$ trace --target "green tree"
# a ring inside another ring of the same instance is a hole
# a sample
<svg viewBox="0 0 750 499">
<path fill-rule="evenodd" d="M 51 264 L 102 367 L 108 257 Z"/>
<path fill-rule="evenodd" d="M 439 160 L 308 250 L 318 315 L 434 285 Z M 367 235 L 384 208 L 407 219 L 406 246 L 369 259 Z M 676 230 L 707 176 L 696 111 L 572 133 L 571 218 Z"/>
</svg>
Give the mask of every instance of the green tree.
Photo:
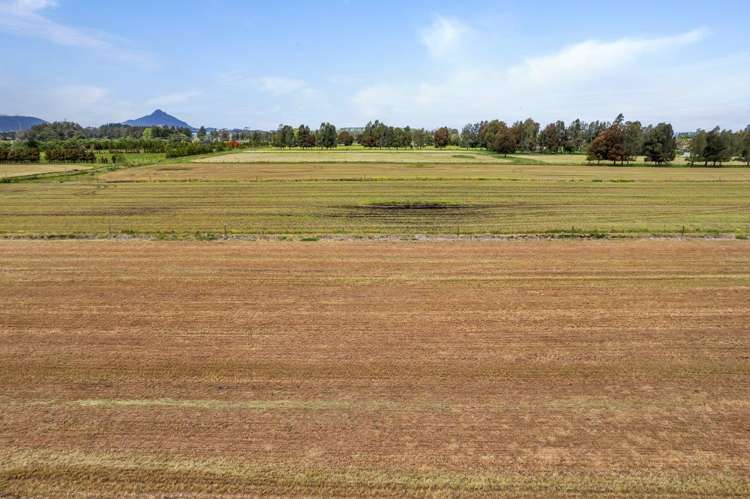
<svg viewBox="0 0 750 499">
<path fill-rule="evenodd" d="M 205 141 L 207 134 L 206 128 L 203 126 L 201 126 L 197 133 L 197 138 L 201 141 Z"/>
<path fill-rule="evenodd" d="M 330 123 L 326 122 L 321 124 L 318 133 L 318 137 L 317 146 L 330 149 L 336 147 L 338 138 L 337 133 L 336 127 Z"/>
<path fill-rule="evenodd" d="M 660 123 L 648 131 L 644 141 L 643 150 L 646 160 L 658 164 L 663 164 L 672 162 L 675 159 L 677 146 L 675 137 L 672 126 L 666 123 Z"/>
<path fill-rule="evenodd" d="M 703 162 L 707 166 L 707 161 L 705 157 L 705 151 L 707 143 L 707 133 L 703 130 L 699 129 L 693 136 L 690 141 L 689 150 L 689 159 L 691 166 L 694 166 L 696 162 Z"/>
<path fill-rule="evenodd" d="M 731 139 L 727 133 L 718 127 L 717 127 L 706 134 L 706 144 L 703 155 L 703 158 L 706 163 L 712 163 L 713 166 L 722 165 L 720 164 L 731 159 Z"/>
<path fill-rule="evenodd" d="M 645 134 L 642 125 L 638 120 L 634 122 L 628 122 L 624 124 L 624 147 L 629 158 L 635 158 L 643 153 Z"/>
<path fill-rule="evenodd" d="M 750 167 L 750 126 L 748 126 L 742 134 L 741 141 L 741 151 L 740 156 L 743 161 Z"/>
<path fill-rule="evenodd" d="M 460 145 L 465 148 L 475 148 L 479 146 L 479 137 L 480 127 L 479 123 L 471 123 L 465 125 L 462 130 L 460 136 Z"/>
<path fill-rule="evenodd" d="M 316 146 L 316 138 L 309 127 L 303 124 L 299 126 L 297 131 L 296 138 L 296 143 L 299 147 L 306 148 L 310 148 Z"/>
</svg>

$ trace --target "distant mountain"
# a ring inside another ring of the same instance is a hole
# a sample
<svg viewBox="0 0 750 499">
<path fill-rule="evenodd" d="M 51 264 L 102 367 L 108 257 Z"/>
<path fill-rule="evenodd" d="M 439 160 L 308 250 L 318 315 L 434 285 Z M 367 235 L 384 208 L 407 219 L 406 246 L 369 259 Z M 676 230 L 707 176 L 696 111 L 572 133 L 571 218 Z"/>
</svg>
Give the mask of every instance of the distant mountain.
<svg viewBox="0 0 750 499">
<path fill-rule="evenodd" d="M 158 109 L 151 114 L 137 119 L 125 121 L 124 124 L 126 125 L 142 127 L 159 126 L 183 128 L 194 128 L 185 122 L 159 109 Z"/>
<path fill-rule="evenodd" d="M 46 121 L 35 117 L 23 116 L 10 116 L 0 115 L 0 132 L 8 132 L 28 130 L 34 126 L 46 123 Z"/>
</svg>

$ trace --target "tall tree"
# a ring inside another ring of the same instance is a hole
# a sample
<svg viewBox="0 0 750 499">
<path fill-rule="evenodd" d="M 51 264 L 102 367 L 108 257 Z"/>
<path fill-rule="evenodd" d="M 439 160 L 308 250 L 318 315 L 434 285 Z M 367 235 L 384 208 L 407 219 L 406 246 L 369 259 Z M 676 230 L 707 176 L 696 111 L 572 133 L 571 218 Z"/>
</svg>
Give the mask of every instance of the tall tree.
<svg viewBox="0 0 750 499">
<path fill-rule="evenodd" d="M 515 152 L 517 147 L 517 143 L 516 134 L 513 129 L 507 127 L 507 126 L 504 122 L 500 122 L 496 133 L 491 145 L 491 150 L 498 153 L 506 156 Z"/>
<path fill-rule="evenodd" d="M 720 164 L 731 159 L 731 144 L 729 136 L 718 127 L 717 127 L 706 134 L 706 144 L 703 155 L 704 160 L 707 163 L 712 163 L 713 166 L 722 165 Z"/>
<path fill-rule="evenodd" d="M 672 162 L 675 158 L 677 145 L 672 126 L 666 123 L 660 123 L 648 131 L 644 141 L 643 150 L 646 160 L 658 164 L 663 164 Z"/>
<path fill-rule="evenodd" d="M 450 130 L 446 127 L 441 127 L 434 132 L 434 143 L 435 147 L 440 148 L 444 148 L 449 144 L 450 138 Z"/>
<path fill-rule="evenodd" d="M 321 124 L 318 133 L 317 146 L 330 149 L 337 147 L 337 134 L 336 127 L 330 123 L 326 122 Z"/>
<path fill-rule="evenodd" d="M 521 138 L 520 137 L 519 147 L 522 151 L 529 152 L 533 152 L 537 151 L 538 137 L 540 129 L 540 124 L 532 119 L 530 117 L 524 121 L 522 126 L 523 134 Z"/>
<path fill-rule="evenodd" d="M 315 147 L 316 143 L 316 138 L 309 127 L 303 124 L 298 127 L 297 131 L 296 140 L 296 144 L 300 147 L 304 148 L 308 148 Z"/>
<path fill-rule="evenodd" d="M 745 163 L 750 167 L 750 126 L 748 126 L 742 134 L 741 147 L 741 151 L 740 156 Z"/>
<path fill-rule="evenodd" d="M 566 136 L 567 140 L 565 148 L 567 152 L 578 152 L 582 151 L 585 143 L 585 133 L 584 128 L 585 126 L 580 119 L 575 119 L 568 127 Z"/>
<path fill-rule="evenodd" d="M 689 159 L 691 166 L 694 166 L 696 162 L 702 162 L 707 166 L 707 161 L 705 157 L 705 151 L 707 143 L 707 133 L 703 130 L 699 129 L 693 136 L 690 141 L 689 152 Z"/>
<path fill-rule="evenodd" d="M 556 124 L 552 123 L 546 126 L 539 135 L 539 144 L 541 147 L 543 152 L 552 154 L 560 152 L 561 144 L 559 141 L 559 136 Z"/>
<path fill-rule="evenodd" d="M 469 123 L 464 126 L 461 132 L 460 139 L 460 145 L 465 148 L 475 148 L 479 146 L 479 141 L 480 123 Z"/>
<path fill-rule="evenodd" d="M 629 158 L 625 146 L 625 136 L 622 123 L 623 120 L 619 117 L 609 128 L 602 132 L 593 140 L 588 149 L 588 159 L 598 163 L 604 160 L 612 161 L 613 164 L 624 164 Z"/>
<path fill-rule="evenodd" d="M 643 153 L 645 133 L 640 122 L 638 120 L 633 122 L 628 122 L 623 125 L 624 135 L 624 146 L 629 158 L 635 158 Z"/>
</svg>

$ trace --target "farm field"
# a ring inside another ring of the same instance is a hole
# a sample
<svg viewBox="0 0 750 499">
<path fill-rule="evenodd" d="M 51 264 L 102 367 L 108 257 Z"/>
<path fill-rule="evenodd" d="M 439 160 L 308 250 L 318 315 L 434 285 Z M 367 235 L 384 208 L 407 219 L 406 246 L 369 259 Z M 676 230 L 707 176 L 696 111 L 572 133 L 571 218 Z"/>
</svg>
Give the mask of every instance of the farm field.
<svg viewBox="0 0 750 499">
<path fill-rule="evenodd" d="M 428 148 L 419 150 L 391 149 L 338 148 L 333 150 L 311 149 L 258 149 L 199 158 L 194 162 L 219 163 L 365 163 L 468 164 L 474 163 L 538 165 L 563 165 L 586 166 L 590 165 L 585 154 L 533 154 L 521 153 L 504 156 L 483 150 L 455 148 L 443 149 Z M 677 157 L 672 164 L 662 168 L 669 168 L 689 166 L 689 161 L 683 157 Z M 637 157 L 628 167 L 645 166 L 644 157 Z M 748 166 L 740 161 L 724 162 L 724 167 Z M 607 162 L 601 162 L 605 167 Z"/>
<path fill-rule="evenodd" d="M 338 238 L 440 236 L 615 236 L 704 236 L 747 237 L 750 231 L 750 170 L 739 168 L 659 168 L 477 164 L 446 165 L 442 164 L 221 164 L 174 162 L 66 179 L 0 185 L 0 237 L 108 237 L 122 234 L 158 238 L 233 237 L 334 237 Z"/>
<path fill-rule="evenodd" d="M 0 406 L 0 496 L 64 496 L 71 492 L 106 497 L 141 495 L 455 495 L 750 495 L 750 362 L 750 243 L 743 241 L 628 240 L 624 241 L 281 242 L 31 241 L 0 241 Z"/>
<path fill-rule="evenodd" d="M 94 165 L 88 164 L 72 164 L 30 163 L 28 164 L 0 164 L 0 179 L 7 178 L 20 177 L 30 175 L 45 174 L 50 173 L 78 171 L 91 169 Z"/>
<path fill-rule="evenodd" d="M 367 150 L 363 149 L 323 150 L 318 149 L 306 150 L 291 150 L 262 149 L 217 155 L 211 157 L 197 159 L 198 162 L 217 163 L 322 163 L 330 162 L 355 163 L 445 163 L 452 164 L 485 162 L 492 163 L 511 163 L 512 160 L 484 151 L 453 149 L 442 150 L 436 149 L 410 150 Z"/>
<path fill-rule="evenodd" d="M 348 163 L 236 163 L 222 164 L 199 162 L 182 162 L 123 169 L 103 174 L 100 178 L 105 181 L 203 181 L 334 180 L 371 181 L 386 180 L 444 180 L 448 179 L 518 181 L 582 181 L 647 182 L 694 181 L 701 182 L 750 181 L 750 169 L 738 168 L 659 168 L 640 166 L 604 166 L 559 164 L 541 165 L 499 165 L 491 163 L 471 163 L 461 164 L 439 163 L 374 163 L 370 164 Z"/>
</svg>

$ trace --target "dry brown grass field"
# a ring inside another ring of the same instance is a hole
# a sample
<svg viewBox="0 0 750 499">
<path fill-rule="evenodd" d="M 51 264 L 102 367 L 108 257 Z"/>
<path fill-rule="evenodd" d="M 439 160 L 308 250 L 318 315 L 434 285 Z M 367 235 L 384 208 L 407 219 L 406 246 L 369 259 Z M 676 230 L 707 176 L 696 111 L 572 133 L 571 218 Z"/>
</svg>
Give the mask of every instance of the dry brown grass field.
<svg viewBox="0 0 750 499">
<path fill-rule="evenodd" d="M 462 242 L 253 242 L 47 241 L 0 241 L 0 496 L 122 496 L 321 495 L 423 496 L 560 495 L 742 496 L 750 492 L 750 242 L 679 240 Z"/>
<path fill-rule="evenodd" d="M 22 177 L 22 176 L 43 174 L 81 171 L 90 169 L 95 165 L 87 164 L 69 164 L 63 163 L 59 164 L 39 163 L 31 163 L 29 164 L 0 164 L 0 179 L 7 178 Z"/>
</svg>

